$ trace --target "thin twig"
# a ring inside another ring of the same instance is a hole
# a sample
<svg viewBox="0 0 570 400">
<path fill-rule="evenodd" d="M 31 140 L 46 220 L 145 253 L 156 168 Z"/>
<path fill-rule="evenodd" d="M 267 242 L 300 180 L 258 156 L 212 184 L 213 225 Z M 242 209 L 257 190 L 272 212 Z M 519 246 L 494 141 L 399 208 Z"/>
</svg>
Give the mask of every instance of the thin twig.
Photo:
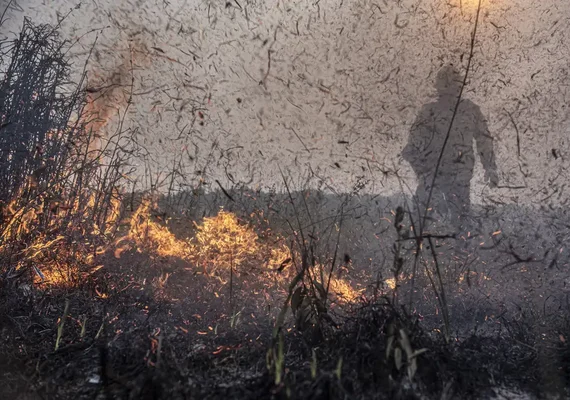
<svg viewBox="0 0 570 400">
<path fill-rule="evenodd" d="M 344 201 L 341 205 L 339 225 L 337 239 L 335 245 L 335 249 L 332 262 L 331 267 L 329 274 L 326 288 L 325 293 L 325 298 L 323 304 L 326 311 L 326 306 L 328 298 L 329 291 L 331 279 L 334 272 L 336 260 L 338 254 L 338 250 L 340 241 L 341 231 L 342 231 L 343 213 Z"/>
<path fill-rule="evenodd" d="M 285 128 L 293 132 L 297 138 L 303 146 L 308 153 L 312 153 L 310 151 L 301 138 L 294 128 L 285 126 Z"/>
<path fill-rule="evenodd" d="M 442 306 L 442 310 L 444 321 L 446 333 L 446 341 L 448 341 L 450 336 L 450 323 L 448 303 L 447 304 L 446 294 L 442 277 L 441 270 L 433 242 L 430 236 L 428 239 L 430 246 L 430 248 L 434 262 L 437 277 L 439 282 L 440 288 L 440 293 Z"/>
<path fill-rule="evenodd" d="M 0 17 L 0 27 L 4 22 L 4 18 L 7 12 L 10 7 L 13 0 L 10 0 L 6 6 L 1 16 Z"/>
<path fill-rule="evenodd" d="M 509 111 L 505 110 L 505 111 L 508 115 L 515 129 L 516 133 L 517 153 L 519 157 L 521 156 L 520 139 L 520 135 L 518 127 L 515 121 L 513 116 Z"/>
</svg>

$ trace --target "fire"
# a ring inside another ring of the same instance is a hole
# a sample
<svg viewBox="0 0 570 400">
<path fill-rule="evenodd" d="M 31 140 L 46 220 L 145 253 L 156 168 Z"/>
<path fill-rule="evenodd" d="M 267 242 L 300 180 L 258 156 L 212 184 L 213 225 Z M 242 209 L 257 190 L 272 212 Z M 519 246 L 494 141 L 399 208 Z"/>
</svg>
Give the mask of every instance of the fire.
<svg viewBox="0 0 570 400">
<path fill-rule="evenodd" d="M 106 234 L 111 234 L 114 227 L 116 227 L 120 219 L 122 210 L 123 197 L 121 193 L 117 190 L 116 190 L 110 201 L 109 211 L 105 219 L 105 227 L 103 233 Z"/>
<path fill-rule="evenodd" d="M 0 250 L 9 242 L 13 240 L 17 240 L 21 239 L 23 235 L 30 232 L 34 223 L 36 220 L 37 214 L 33 208 L 21 207 L 18 202 L 19 194 L 6 206 L 1 219 L 8 222 L 4 227 L 2 234 Z"/>
<path fill-rule="evenodd" d="M 286 244 L 282 244 L 275 247 L 270 247 L 270 257 L 267 266 L 269 270 L 277 271 L 281 272 L 285 271 L 287 273 L 291 270 L 290 265 L 292 262 L 292 257 L 291 250 Z"/>
<path fill-rule="evenodd" d="M 169 219 L 161 221 L 157 218 L 158 200 L 147 195 L 130 217 L 125 218 L 122 192 L 116 188 L 107 196 L 86 189 L 69 201 L 70 194 L 64 191 L 57 197 L 48 199 L 40 197 L 32 204 L 20 204 L 21 200 L 15 199 L 5 207 L 4 212 L 6 218 L 2 226 L 3 237 L 0 243 L 0 257 L 5 258 L 17 253 L 16 269 L 29 268 L 37 284 L 65 287 L 79 283 L 82 275 L 96 269 L 105 268 L 98 256 L 108 250 L 118 258 L 122 257 L 125 250 L 134 248 L 150 257 L 172 257 L 186 262 L 193 269 L 199 270 L 224 282 L 230 270 L 237 275 L 247 272 L 255 272 L 258 281 L 262 281 L 266 287 L 286 289 L 291 279 L 298 271 L 299 266 L 294 263 L 302 258 L 287 246 L 285 239 L 267 228 L 263 229 L 240 219 L 236 214 L 224 210 L 197 223 L 188 221 L 188 229 L 195 233 L 188 239 L 179 239 L 168 226 Z M 334 303 L 348 303 L 356 301 L 363 291 L 352 286 L 348 279 L 332 278 L 330 282 L 329 295 Z M 163 288 L 168 285 L 169 273 L 159 279 Z M 106 212 L 98 218 L 92 218 L 104 204 Z M 129 227 L 121 236 L 119 225 Z M 40 224 L 47 219 L 47 225 Z"/>
<path fill-rule="evenodd" d="M 210 272 L 215 272 L 221 269 L 228 269 L 232 267 L 237 269 L 249 260 L 253 260 L 257 258 L 260 248 L 259 240 L 258 236 L 252 228 L 240 222 L 235 214 L 222 210 L 214 217 L 205 218 L 201 223 L 196 225 L 197 233 L 192 247 L 193 253 L 197 256 L 197 260 L 204 269 Z"/>
<path fill-rule="evenodd" d="M 167 226 L 153 220 L 151 214 L 157 207 L 156 201 L 146 198 L 130 218 L 130 229 L 128 235 L 116 241 L 115 255 L 118 259 L 128 246 L 128 240 L 133 241 L 139 249 L 144 249 L 159 256 L 168 257 L 175 257 L 187 262 L 209 274 L 220 274 L 234 267 L 234 272 L 238 273 L 247 266 L 253 268 L 266 265 L 266 270 L 276 270 L 282 262 L 290 256 L 290 250 L 283 245 L 266 249 L 260 242 L 259 236 L 252 227 L 240 221 L 235 214 L 222 210 L 217 215 L 205 218 L 199 223 L 194 223 L 195 235 L 190 239 L 178 239 Z M 267 250 L 270 255 L 269 260 L 264 262 L 263 250 Z M 123 242 L 127 242 L 125 246 L 119 247 Z"/>
<path fill-rule="evenodd" d="M 408 274 L 408 275 L 404 274 L 400 274 L 397 279 L 397 281 L 395 277 L 385 279 L 383 282 L 389 289 L 394 290 L 398 288 L 396 287 L 400 285 L 403 283 L 408 281 L 412 278 L 412 274 Z"/>
<path fill-rule="evenodd" d="M 118 190 L 113 191 L 114 196 L 107 207 L 96 203 L 97 192 L 86 189 L 72 196 L 71 191 L 57 185 L 50 190 L 39 191 L 24 185 L 13 199 L 4 207 L 0 224 L 0 258 L 9 261 L 13 266 L 12 271 L 17 274 L 24 269 L 29 269 L 35 283 L 53 286 L 71 286 L 78 283 L 82 272 L 86 272 L 94 260 L 94 255 L 100 252 L 100 245 L 104 244 L 106 235 L 110 235 L 119 220 L 122 206 L 122 196 Z M 34 190 L 29 200 L 21 194 L 27 190 Z M 106 211 L 106 216 L 97 219 L 98 212 Z M 57 195 L 52 193 L 59 191 Z"/>
<path fill-rule="evenodd" d="M 151 210 L 157 207 L 156 202 L 146 197 L 131 217 L 130 224 L 129 238 L 133 239 L 139 248 L 149 249 L 153 252 L 160 256 L 171 257 L 175 257 L 187 259 L 189 255 L 189 244 L 182 240 L 177 239 L 173 233 L 167 228 L 152 220 L 151 215 Z"/>
<path fill-rule="evenodd" d="M 341 278 L 332 278 L 330 282 L 329 295 L 338 302 L 343 303 L 352 303 L 356 301 L 361 296 L 365 289 L 356 289 L 351 285 L 349 281 Z"/>
<path fill-rule="evenodd" d="M 384 279 L 384 283 L 392 290 L 396 289 L 396 279 L 394 278 L 389 278 L 385 280 Z"/>
</svg>

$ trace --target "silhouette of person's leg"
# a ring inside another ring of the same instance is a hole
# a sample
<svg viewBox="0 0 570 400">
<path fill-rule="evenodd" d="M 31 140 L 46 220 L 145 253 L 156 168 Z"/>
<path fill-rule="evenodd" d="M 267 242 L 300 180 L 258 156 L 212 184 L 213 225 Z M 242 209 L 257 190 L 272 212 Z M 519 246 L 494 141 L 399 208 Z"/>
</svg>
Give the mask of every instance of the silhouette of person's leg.
<svg viewBox="0 0 570 400">
<path fill-rule="evenodd" d="M 415 230 L 415 234 L 418 235 L 420 234 L 421 226 L 424 222 L 424 215 L 426 207 L 425 202 L 427 198 L 427 194 L 424 186 L 421 180 L 419 184 L 418 184 L 414 198 L 412 199 L 413 203 L 411 210 L 410 222 L 413 226 Z"/>
<path fill-rule="evenodd" d="M 447 194 L 449 214 L 449 220 L 450 226 L 454 231 L 456 233 L 462 232 L 469 229 L 470 224 L 469 220 L 471 208 L 470 205 L 470 185 L 459 185 L 455 187 L 453 191 Z"/>
<path fill-rule="evenodd" d="M 423 231 L 425 232 L 445 222 L 447 212 L 445 196 L 436 185 L 429 199 L 430 193 L 431 181 L 430 178 L 420 179 L 414 200 L 414 205 L 412 218 L 417 231 L 423 223 Z"/>
<path fill-rule="evenodd" d="M 469 220 L 470 214 L 470 185 L 461 184 L 453 185 L 446 184 L 442 185 L 436 184 L 431 194 L 431 198 L 428 203 L 431 181 L 428 182 L 424 179 L 420 179 L 414 200 L 414 206 L 412 210 L 412 219 L 418 231 L 421 223 L 422 225 L 425 221 L 424 232 L 437 227 L 451 231 L 447 233 L 458 233 L 469 229 L 470 224 Z"/>
</svg>

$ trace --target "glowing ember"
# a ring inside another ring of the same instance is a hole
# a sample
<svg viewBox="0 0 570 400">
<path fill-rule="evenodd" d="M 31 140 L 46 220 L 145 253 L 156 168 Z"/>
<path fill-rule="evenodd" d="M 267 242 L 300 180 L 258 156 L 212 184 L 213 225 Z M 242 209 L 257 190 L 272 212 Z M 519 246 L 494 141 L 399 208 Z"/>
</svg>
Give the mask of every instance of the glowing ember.
<svg viewBox="0 0 570 400">
<path fill-rule="evenodd" d="M 348 303 L 355 302 L 360 296 L 364 291 L 364 289 L 356 289 L 346 280 L 342 279 L 332 278 L 330 282 L 329 292 L 329 296 L 333 297 L 337 301 L 343 303 Z"/>
</svg>

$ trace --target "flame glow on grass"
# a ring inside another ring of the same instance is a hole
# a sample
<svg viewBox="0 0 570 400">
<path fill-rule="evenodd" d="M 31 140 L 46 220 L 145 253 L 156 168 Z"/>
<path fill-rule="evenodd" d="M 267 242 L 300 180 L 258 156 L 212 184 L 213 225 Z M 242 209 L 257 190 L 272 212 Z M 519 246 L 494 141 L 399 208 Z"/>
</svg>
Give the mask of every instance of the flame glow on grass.
<svg viewBox="0 0 570 400">
<path fill-rule="evenodd" d="M 259 240 L 258 236 L 252 228 L 240 222 L 235 214 L 221 210 L 216 216 L 205 218 L 200 224 L 196 224 L 197 233 L 192 245 L 192 253 L 196 255 L 201 266 L 211 273 L 221 269 L 239 268 L 248 261 L 257 261 L 260 248 Z"/>
<path fill-rule="evenodd" d="M 14 264 L 17 269 L 26 268 L 31 271 L 35 282 L 50 286 L 68 287 L 77 284 L 85 273 L 102 268 L 97 255 L 113 249 L 116 258 L 120 258 L 125 249 L 134 248 L 150 257 L 166 257 L 185 261 L 195 270 L 217 278 L 223 283 L 227 282 L 230 269 L 237 275 L 247 272 L 256 277 L 250 283 L 258 283 L 276 290 L 285 290 L 291 279 L 298 271 L 294 261 L 300 259 L 299 254 L 294 254 L 284 238 L 267 228 L 254 229 L 253 225 L 222 209 L 217 215 L 205 218 L 199 223 L 188 221 L 188 233 L 194 232 L 192 239 L 178 239 L 168 225 L 168 221 L 160 221 L 154 216 L 158 208 L 157 200 L 146 196 L 128 219 L 122 221 L 128 225 L 128 231 L 112 243 L 106 240 L 116 236 L 117 228 L 123 217 L 123 196 L 117 191 L 109 195 L 105 216 L 100 226 L 89 217 L 102 201 L 95 194 L 87 192 L 68 203 L 62 194 L 45 209 L 45 199 L 38 199 L 36 203 L 20 206 L 16 199 L 5 208 L 8 218 L 3 225 L 4 238 L 0 243 L 0 257 L 5 258 L 17 254 Z M 336 303 L 354 302 L 364 291 L 355 289 L 347 279 L 331 278 L 328 296 Z M 167 285 L 168 273 L 160 283 L 163 289 Z M 41 225 L 42 219 L 48 217 L 48 225 Z"/>
<path fill-rule="evenodd" d="M 351 285 L 349 281 L 341 278 L 332 278 L 330 282 L 329 293 L 329 297 L 338 302 L 343 303 L 353 303 L 361 296 L 365 289 L 356 289 Z"/>
<path fill-rule="evenodd" d="M 295 272 L 294 260 L 291 250 L 285 243 L 284 239 L 275 235 L 268 235 L 264 230 L 264 236 L 271 236 L 271 240 L 261 239 L 252 226 L 240 220 L 235 214 L 222 210 L 215 216 L 205 218 L 198 223 L 194 222 L 195 234 L 191 240 L 178 240 L 168 227 L 152 220 L 151 213 L 156 204 L 147 199 L 143 201 L 130 220 L 131 227 L 128 235 L 140 249 L 163 256 L 180 258 L 192 264 L 194 268 L 218 279 L 223 284 L 227 284 L 230 268 L 236 276 L 246 272 L 253 272 L 255 277 L 254 281 L 276 284 L 285 290 Z M 330 282 L 329 296 L 334 303 L 343 304 L 355 302 L 365 289 L 355 289 L 347 279 L 332 278 Z M 312 268 L 318 269 L 323 267 L 318 265 Z"/>
<path fill-rule="evenodd" d="M 106 236 L 112 234 L 120 217 L 122 206 L 122 197 L 118 191 L 113 191 L 110 203 L 106 209 L 106 216 L 101 217 L 98 224 L 95 217 L 102 208 L 97 205 L 97 194 L 93 191 L 86 189 L 72 196 L 69 192 L 57 185 L 51 188 L 38 190 L 29 181 L 3 209 L 0 221 L 0 259 L 6 261 L 15 275 L 26 269 L 36 284 L 63 287 L 73 286 L 80 282 L 81 273 L 89 270 L 94 260 L 94 255 L 100 252 L 100 247 L 105 244 Z M 22 194 L 28 191 L 32 192 L 29 197 Z"/>
<path fill-rule="evenodd" d="M 141 204 L 131 217 L 130 222 L 130 226 L 129 237 L 133 239 L 139 248 L 148 251 L 153 252 L 160 256 L 171 257 L 176 257 L 186 259 L 189 257 L 189 245 L 187 242 L 177 239 L 173 233 L 166 227 L 152 220 L 151 215 L 151 210 L 156 207 L 156 203 L 149 198 L 144 198 Z"/>
<path fill-rule="evenodd" d="M 396 279 L 394 278 L 389 278 L 385 280 L 384 281 L 384 282 L 388 288 L 389 287 L 392 290 L 396 289 Z"/>
<path fill-rule="evenodd" d="M 131 217 L 129 235 L 116 241 L 117 246 L 129 239 L 135 243 L 139 250 L 148 252 L 165 257 L 175 257 L 188 262 L 204 272 L 217 275 L 224 273 L 234 267 L 234 272 L 238 273 L 247 267 L 260 273 L 278 269 L 284 261 L 291 258 L 290 249 L 278 240 L 276 245 L 268 245 L 262 242 L 253 227 L 239 220 L 235 214 L 222 210 L 217 215 L 205 218 L 199 223 L 194 222 L 195 235 L 192 239 L 186 240 L 178 239 L 167 226 L 153 220 L 152 211 L 157 207 L 156 203 L 147 198 L 141 204 Z M 115 249 L 117 259 L 129 245 Z"/>
</svg>

